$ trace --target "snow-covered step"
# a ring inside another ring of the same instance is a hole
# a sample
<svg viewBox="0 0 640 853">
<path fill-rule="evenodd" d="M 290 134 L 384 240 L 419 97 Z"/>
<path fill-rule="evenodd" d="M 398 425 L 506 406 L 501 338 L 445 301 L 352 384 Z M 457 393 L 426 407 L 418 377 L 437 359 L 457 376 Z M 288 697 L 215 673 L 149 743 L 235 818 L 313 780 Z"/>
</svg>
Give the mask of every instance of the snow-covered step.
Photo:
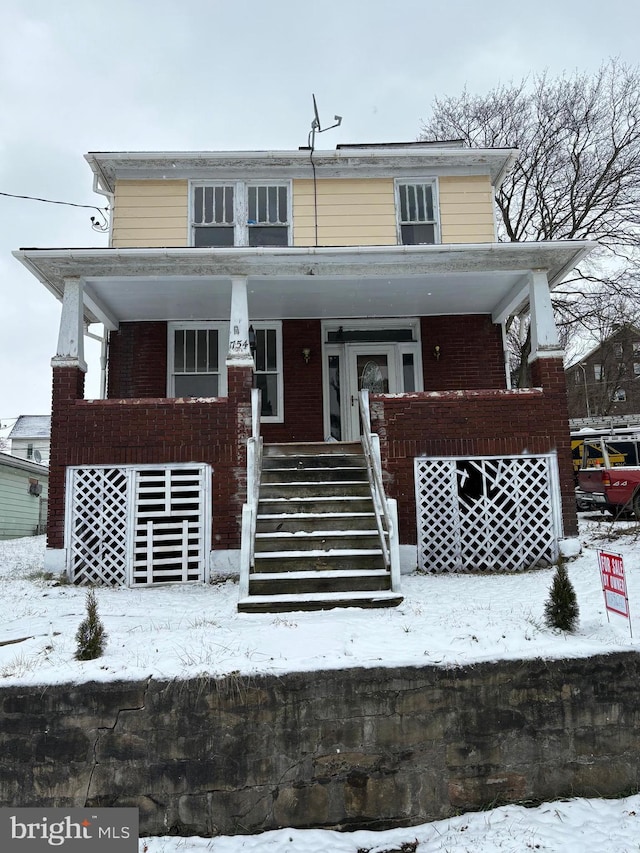
<svg viewBox="0 0 640 853">
<path fill-rule="evenodd" d="M 338 529 L 345 531 L 358 529 L 363 530 L 376 530 L 375 514 L 371 512 L 328 512 L 289 512 L 287 513 L 271 513 L 257 514 L 257 533 L 266 533 L 316 531 L 330 531 Z"/>
<path fill-rule="evenodd" d="M 396 606 L 402 602 L 403 598 L 401 594 L 389 591 L 365 592 L 358 591 L 349 593 L 342 592 L 270 595 L 252 595 L 239 600 L 238 606 L 239 612 L 284 612 L 321 610 L 350 607 L 369 608 Z"/>
<path fill-rule="evenodd" d="M 350 495 L 334 496 L 325 496 L 311 495 L 305 496 L 271 497 L 267 499 L 261 495 L 258 507 L 258 515 L 272 514 L 346 512 L 373 512 L 371 494 L 355 496 Z"/>
<path fill-rule="evenodd" d="M 250 576 L 249 591 L 250 595 L 271 595 L 301 593 L 331 592 L 368 591 L 389 590 L 389 573 L 384 569 L 358 571 L 337 570 L 264 573 L 254 573 Z"/>
<path fill-rule="evenodd" d="M 255 572 L 309 571 L 332 570 L 368 570 L 385 568 L 381 549 L 364 549 L 344 548 L 329 551 L 317 550 L 291 550 L 264 552 L 255 552 Z"/>
<path fill-rule="evenodd" d="M 261 483 L 260 492 L 260 500 L 281 497 L 292 499 L 303 497 L 332 497 L 343 496 L 360 497 L 371 496 L 370 487 L 367 480 L 346 480 L 319 482 L 306 480 L 299 482 L 269 482 Z"/>
<path fill-rule="evenodd" d="M 336 465 L 329 467 L 319 466 L 307 467 L 301 465 L 294 467 L 283 468 L 277 467 L 262 470 L 261 483 L 313 483 L 331 481 L 343 481 L 347 482 L 356 481 L 367 481 L 367 469 L 362 467 Z"/>
<path fill-rule="evenodd" d="M 284 551 L 311 551 L 316 550 L 324 552 L 339 549 L 351 548 L 380 550 L 380 542 L 377 529 L 369 530 L 354 529 L 343 531 L 318 530 L 304 531 L 284 531 L 261 533 L 257 533 L 255 539 L 255 552 Z"/>
</svg>

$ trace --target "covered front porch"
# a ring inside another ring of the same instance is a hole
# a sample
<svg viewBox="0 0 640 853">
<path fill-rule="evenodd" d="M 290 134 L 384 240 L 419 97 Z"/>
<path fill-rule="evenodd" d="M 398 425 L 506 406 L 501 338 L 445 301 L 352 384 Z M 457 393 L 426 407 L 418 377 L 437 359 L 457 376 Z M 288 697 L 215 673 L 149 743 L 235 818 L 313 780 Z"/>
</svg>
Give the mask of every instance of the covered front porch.
<svg viewBox="0 0 640 853">
<path fill-rule="evenodd" d="M 202 545 L 212 552 L 205 575 L 226 560 L 237 567 L 241 540 L 241 510 L 247 496 L 246 446 L 251 434 L 251 387 L 262 390 L 261 432 L 264 443 L 346 441 L 360 437 L 359 391 L 369 391 L 372 432 L 379 436 L 385 491 L 398 503 L 399 543 L 416 551 L 418 534 L 414 465 L 420 456 L 470 457 L 557 453 L 565 536 L 575 528 L 570 454 L 562 456 L 569 441 L 562 360 L 548 292 L 591 246 L 586 243 L 548 243 L 324 249 L 23 250 L 18 256 L 63 303 L 58 349 L 55 356 L 49 548 L 65 551 L 65 473 L 70 466 L 203 464 L 210 466 L 211 496 L 210 538 Z M 505 321 L 529 302 L 532 310 L 532 389 L 511 390 L 504 341 Z M 95 322 L 106 329 L 104 400 L 83 400 L 83 331 Z M 197 348 L 203 340 L 216 368 L 203 371 L 217 385 L 215 394 L 188 393 L 193 377 L 184 365 L 198 366 Z M 185 355 L 180 365 L 175 353 L 181 345 Z"/>
</svg>

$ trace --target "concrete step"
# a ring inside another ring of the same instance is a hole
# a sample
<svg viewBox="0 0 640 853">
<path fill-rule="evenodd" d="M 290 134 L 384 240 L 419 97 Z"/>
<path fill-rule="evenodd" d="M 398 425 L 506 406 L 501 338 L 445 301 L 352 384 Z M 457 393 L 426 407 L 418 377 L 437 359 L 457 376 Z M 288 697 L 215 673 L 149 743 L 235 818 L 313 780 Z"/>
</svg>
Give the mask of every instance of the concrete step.
<svg viewBox="0 0 640 853">
<path fill-rule="evenodd" d="M 262 482 L 260 486 L 260 502 L 266 499 L 282 497 L 289 500 L 304 497 L 370 497 L 371 493 L 368 481 L 349 480 L 338 482 L 306 482 L 285 483 L 281 482 L 275 483 Z"/>
<path fill-rule="evenodd" d="M 292 495 L 266 498 L 261 494 L 258 506 L 258 516 L 299 514 L 363 513 L 370 513 L 374 510 L 370 493 L 365 496 L 353 496 L 349 495 L 333 496 L 304 496 L 296 497 Z"/>
<path fill-rule="evenodd" d="M 390 589 L 390 575 L 388 571 L 381 569 L 362 572 L 338 570 L 313 572 L 251 573 L 249 581 L 249 595 L 273 595 L 323 592 L 377 591 Z"/>
<path fill-rule="evenodd" d="M 249 596 L 239 601 L 237 609 L 241 612 L 283 612 L 324 610 L 349 607 L 368 608 L 376 608 L 398 606 L 404 598 L 401 594 L 388 591 L 377 591 L 379 592 L 325 593 L 288 594 L 275 596 L 267 595 Z"/>
<path fill-rule="evenodd" d="M 385 569 L 384 561 L 380 547 L 368 549 L 336 549 L 332 551 L 312 550 L 291 550 L 258 552 L 254 552 L 254 570 L 259 573 L 273 572 L 324 571 L 346 570 L 348 571 Z"/>
<path fill-rule="evenodd" d="M 302 468 L 308 469 L 346 467 L 366 468 L 366 462 L 361 452 L 357 454 L 323 454 L 315 456 L 305 455 L 289 455 L 263 456 L 262 460 L 263 470 L 269 470 L 275 468 L 287 470 Z"/>
<path fill-rule="evenodd" d="M 275 456 L 285 457 L 290 456 L 308 456 L 315 457 L 345 455 L 358 455 L 362 456 L 363 450 L 360 442 L 295 442 L 280 444 L 265 444 L 263 450 L 263 458 Z"/>
<path fill-rule="evenodd" d="M 258 514 L 256 521 L 256 533 L 288 533 L 322 531 L 327 531 L 339 529 L 344 531 L 353 530 L 376 530 L 375 514 L 371 512 L 305 513 L 291 513 Z"/>
<path fill-rule="evenodd" d="M 367 549 L 374 550 L 380 547 L 380 541 L 377 528 L 366 530 L 353 530 L 345 532 L 340 530 L 320 531 L 306 531 L 257 533 L 255 539 L 255 553 L 293 551 L 333 551 L 337 549 Z"/>
<path fill-rule="evenodd" d="M 276 483 L 292 484 L 298 482 L 315 483 L 330 482 L 356 482 L 368 481 L 367 469 L 363 467 L 356 467 L 334 466 L 332 467 L 321 467 L 263 468 L 261 476 L 261 484 Z"/>
</svg>

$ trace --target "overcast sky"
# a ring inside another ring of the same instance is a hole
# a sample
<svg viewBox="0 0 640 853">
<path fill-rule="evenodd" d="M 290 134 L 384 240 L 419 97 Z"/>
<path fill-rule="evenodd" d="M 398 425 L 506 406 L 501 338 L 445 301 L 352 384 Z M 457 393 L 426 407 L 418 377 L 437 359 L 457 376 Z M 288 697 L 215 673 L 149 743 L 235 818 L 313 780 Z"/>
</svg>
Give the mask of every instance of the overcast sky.
<svg viewBox="0 0 640 853">
<path fill-rule="evenodd" d="M 342 127 L 324 134 L 318 147 L 333 148 L 339 143 L 414 140 L 435 96 L 460 94 L 464 87 L 479 95 L 501 82 L 515 81 L 532 72 L 594 71 L 612 55 L 637 64 L 640 5 L 636 0 L 541 0 L 526 4 L 505 0 L 326 0 L 316 3 L 299 0 L 117 0 L 0 0 L 0 192 L 104 206 L 104 198 L 92 193 L 92 174 L 82 155 L 90 150 L 196 150 L 293 149 L 306 143 L 312 117 L 311 93 L 315 92 L 324 126 L 337 114 L 343 116 Z M 61 304 L 10 255 L 15 248 L 101 246 L 107 239 L 90 228 L 91 211 L 0 196 L 0 421 L 5 425 L 18 415 L 50 413 L 51 360 L 56 348 Z M 98 396 L 99 381 L 95 344 L 88 347 L 87 396 Z"/>
</svg>

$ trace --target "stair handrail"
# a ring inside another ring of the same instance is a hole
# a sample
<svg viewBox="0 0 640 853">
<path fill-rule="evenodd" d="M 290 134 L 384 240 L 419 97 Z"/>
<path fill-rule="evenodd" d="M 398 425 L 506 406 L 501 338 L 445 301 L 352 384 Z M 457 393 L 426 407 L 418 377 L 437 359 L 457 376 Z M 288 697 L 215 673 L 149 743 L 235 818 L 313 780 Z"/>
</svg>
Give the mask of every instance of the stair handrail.
<svg viewBox="0 0 640 853">
<path fill-rule="evenodd" d="M 247 441 L 247 490 L 246 501 L 242 509 L 241 551 L 240 558 L 240 598 L 247 597 L 249 588 L 249 577 L 251 569 L 254 565 L 254 551 L 261 471 L 263 442 L 260 432 L 261 390 L 254 388 L 251 392 L 251 435 Z"/>
<path fill-rule="evenodd" d="M 390 571 L 392 591 L 398 591 L 400 587 L 399 543 L 396 501 L 387 497 L 384 488 L 379 436 L 371 429 L 371 418 L 368 389 L 362 389 L 359 394 L 359 404 L 363 449 L 370 483 L 372 491 L 376 522 L 380 539 L 385 567 Z"/>
</svg>

